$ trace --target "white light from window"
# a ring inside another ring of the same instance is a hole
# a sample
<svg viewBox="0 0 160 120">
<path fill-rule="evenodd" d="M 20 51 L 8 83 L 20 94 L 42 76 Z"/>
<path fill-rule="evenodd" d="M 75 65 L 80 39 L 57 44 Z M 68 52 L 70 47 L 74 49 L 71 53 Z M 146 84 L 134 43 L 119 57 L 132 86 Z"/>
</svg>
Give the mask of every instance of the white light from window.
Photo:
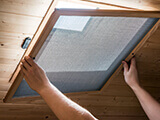
<svg viewBox="0 0 160 120">
<path fill-rule="evenodd" d="M 80 16 L 60 16 L 54 27 L 55 28 L 68 30 L 79 31 L 81 31 L 79 32 L 83 31 L 83 30 L 90 18 L 89 16 L 82 17 Z"/>
</svg>

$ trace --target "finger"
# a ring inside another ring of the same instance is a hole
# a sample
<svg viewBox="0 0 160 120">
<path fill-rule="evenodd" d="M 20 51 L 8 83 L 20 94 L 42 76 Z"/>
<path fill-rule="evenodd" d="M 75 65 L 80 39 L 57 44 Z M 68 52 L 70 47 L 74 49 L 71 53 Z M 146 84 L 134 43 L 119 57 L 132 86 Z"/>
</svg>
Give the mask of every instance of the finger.
<svg viewBox="0 0 160 120">
<path fill-rule="evenodd" d="M 134 56 L 131 60 L 131 64 L 130 67 L 136 67 L 136 61 Z"/>
<path fill-rule="evenodd" d="M 124 68 L 124 72 L 128 72 L 128 64 L 124 61 L 122 61 L 123 66 Z"/>
<path fill-rule="evenodd" d="M 28 72 L 27 71 L 23 65 L 21 63 L 20 68 L 21 66 L 21 70 L 25 76 L 26 75 L 27 75 Z"/>
<path fill-rule="evenodd" d="M 29 78 L 26 76 L 24 76 L 25 81 L 28 83 Z"/>
<path fill-rule="evenodd" d="M 31 67 L 28 62 L 26 62 L 23 58 L 22 63 L 22 64 L 27 70 L 31 68 Z"/>
<path fill-rule="evenodd" d="M 20 73 L 23 77 L 24 75 L 24 74 L 22 70 L 23 69 L 20 69 Z"/>
<path fill-rule="evenodd" d="M 31 57 L 27 56 L 26 56 L 23 58 L 27 61 L 25 62 L 28 62 L 30 66 L 33 66 L 35 63 Z"/>
</svg>

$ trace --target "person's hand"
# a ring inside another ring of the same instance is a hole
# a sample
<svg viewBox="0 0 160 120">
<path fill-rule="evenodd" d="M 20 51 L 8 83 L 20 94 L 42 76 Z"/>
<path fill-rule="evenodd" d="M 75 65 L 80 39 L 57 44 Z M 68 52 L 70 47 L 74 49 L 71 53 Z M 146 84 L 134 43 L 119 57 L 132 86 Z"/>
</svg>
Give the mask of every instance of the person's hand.
<svg viewBox="0 0 160 120">
<path fill-rule="evenodd" d="M 28 56 L 27 56 L 22 60 L 21 67 L 21 71 L 24 75 L 24 77 L 26 81 L 31 88 L 39 93 L 42 90 L 50 85 L 50 83 L 46 75 L 42 69 L 33 61 L 33 59 Z"/>
<path fill-rule="evenodd" d="M 131 59 L 130 69 L 128 65 L 125 61 L 122 61 L 124 69 L 124 74 L 125 82 L 133 89 L 139 86 L 140 86 L 139 82 L 137 69 L 136 66 L 136 62 L 135 57 Z"/>
</svg>

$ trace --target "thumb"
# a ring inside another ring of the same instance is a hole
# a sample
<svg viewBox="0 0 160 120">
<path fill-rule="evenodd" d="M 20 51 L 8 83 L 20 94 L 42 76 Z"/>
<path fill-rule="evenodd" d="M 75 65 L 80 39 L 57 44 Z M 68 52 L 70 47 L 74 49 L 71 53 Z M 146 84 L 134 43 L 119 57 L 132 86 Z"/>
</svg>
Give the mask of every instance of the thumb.
<svg viewBox="0 0 160 120">
<path fill-rule="evenodd" d="M 124 61 L 122 61 L 123 66 L 124 68 L 124 72 L 128 72 L 128 64 Z"/>
<path fill-rule="evenodd" d="M 131 60 L 131 68 L 134 67 L 136 68 L 136 61 L 134 56 Z"/>
</svg>

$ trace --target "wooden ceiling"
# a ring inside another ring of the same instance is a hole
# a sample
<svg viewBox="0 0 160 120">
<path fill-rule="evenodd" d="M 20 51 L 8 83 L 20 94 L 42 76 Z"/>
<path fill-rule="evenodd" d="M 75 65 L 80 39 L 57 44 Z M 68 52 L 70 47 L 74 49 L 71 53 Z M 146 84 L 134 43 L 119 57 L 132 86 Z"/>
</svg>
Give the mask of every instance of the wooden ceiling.
<svg viewBox="0 0 160 120">
<path fill-rule="evenodd" d="M 11 77 L 18 63 L 24 52 L 21 48 L 21 44 L 25 37 L 32 37 L 36 31 L 52 0 L 0 0 L 0 100 L 4 97 L 10 86 L 9 80 Z M 93 114 L 102 119 L 117 120 L 123 119 L 124 120 L 147 120 L 147 119 L 135 96 L 129 87 L 124 83 L 123 75 L 121 71 L 114 79 L 109 86 L 105 88 L 101 93 L 94 93 L 76 94 L 68 95 L 69 97 L 92 112 Z M 147 90 L 158 100 L 160 100 L 160 39 L 160 27 L 148 40 L 145 44 L 136 55 L 138 68 L 141 82 L 145 88 Z M 51 119 L 55 118 L 54 114 L 51 111 L 41 98 L 34 99 L 30 98 L 27 99 L 21 99 L 13 102 L 16 103 L 3 103 L 0 101 L 0 119 L 7 120 L 15 119 L 18 120 L 30 120 Z M 118 0 L 108 0 L 109 3 L 101 5 L 108 8 L 119 9 L 129 9 L 133 8 L 145 10 L 153 10 L 160 11 L 160 1 L 150 0 L 136 0 L 134 5 L 132 0 L 122 0 L 122 2 L 118 2 Z M 99 1 L 104 3 L 104 0 Z M 65 0 L 70 1 L 72 0 Z"/>
</svg>

